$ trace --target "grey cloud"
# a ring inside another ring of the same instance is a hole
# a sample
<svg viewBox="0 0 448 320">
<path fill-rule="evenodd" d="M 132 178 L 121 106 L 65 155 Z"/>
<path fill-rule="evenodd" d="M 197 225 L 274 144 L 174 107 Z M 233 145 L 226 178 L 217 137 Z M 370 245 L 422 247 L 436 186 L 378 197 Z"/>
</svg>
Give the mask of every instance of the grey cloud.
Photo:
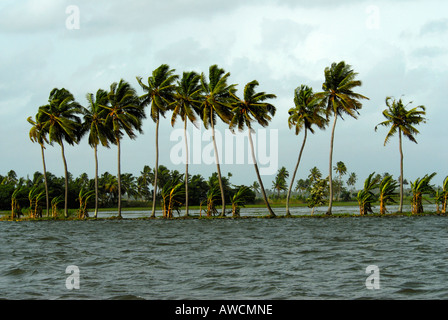
<svg viewBox="0 0 448 320">
<path fill-rule="evenodd" d="M 431 21 L 423 25 L 420 31 L 420 35 L 424 36 L 427 35 L 444 33 L 448 31 L 448 19 L 441 19 L 439 20 Z"/>
</svg>

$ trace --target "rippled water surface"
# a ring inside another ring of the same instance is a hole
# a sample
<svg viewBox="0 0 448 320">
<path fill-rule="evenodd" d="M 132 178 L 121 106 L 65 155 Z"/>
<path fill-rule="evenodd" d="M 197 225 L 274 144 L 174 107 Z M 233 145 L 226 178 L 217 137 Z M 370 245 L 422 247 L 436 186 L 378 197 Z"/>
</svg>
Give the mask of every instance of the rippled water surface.
<svg viewBox="0 0 448 320">
<path fill-rule="evenodd" d="M 447 266 L 448 224 L 447 217 L 429 216 L 425 217 L 364 217 L 312 219 L 308 218 L 286 219 L 190 220 L 165 221 L 161 220 L 81 221 L 0 222 L 0 298 L 15 299 L 277 299 L 448 299 L 448 270 Z M 65 268 L 70 265 L 79 266 L 80 286 L 79 290 L 67 290 Z M 367 290 L 366 285 L 366 269 L 371 264 L 379 267 L 380 285 L 379 290 Z"/>
</svg>

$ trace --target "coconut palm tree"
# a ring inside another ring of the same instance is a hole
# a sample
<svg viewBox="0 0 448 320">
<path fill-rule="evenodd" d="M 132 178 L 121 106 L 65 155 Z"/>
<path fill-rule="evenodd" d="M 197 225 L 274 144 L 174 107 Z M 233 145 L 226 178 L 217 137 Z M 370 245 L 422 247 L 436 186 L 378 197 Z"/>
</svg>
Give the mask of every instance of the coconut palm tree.
<svg viewBox="0 0 448 320">
<path fill-rule="evenodd" d="M 118 160 L 118 172 L 117 176 L 118 184 L 118 218 L 121 218 L 121 147 L 120 143 L 125 133 L 130 139 L 135 139 L 137 136 L 135 131 L 142 133 L 142 121 L 145 117 L 144 109 L 139 100 L 135 90 L 129 83 L 122 79 L 118 82 L 115 82 L 111 84 L 107 97 L 108 101 L 108 105 L 101 105 L 101 108 L 105 109 L 107 113 L 106 118 L 106 126 L 111 126 L 117 148 Z"/>
<path fill-rule="evenodd" d="M 243 131 L 246 126 L 248 130 L 248 136 L 254 165 L 261 191 L 270 217 L 274 217 L 276 216 L 269 204 L 263 184 L 259 171 L 255 155 L 252 137 L 252 123 L 256 122 L 263 127 L 268 126 L 269 122 L 275 114 L 276 110 L 275 106 L 265 101 L 267 100 L 276 98 L 275 94 L 270 94 L 263 92 L 256 92 L 254 88 L 259 85 L 258 81 L 254 80 L 245 85 L 242 99 L 237 97 L 234 92 L 230 92 L 233 99 L 232 108 L 233 115 L 230 122 L 230 129 L 233 131 L 236 126 L 239 131 Z"/>
<path fill-rule="evenodd" d="M 32 126 L 29 133 L 29 136 L 32 142 L 37 142 L 41 146 L 41 150 L 43 166 L 43 171 L 45 187 L 46 201 L 46 210 L 47 218 L 49 215 L 49 209 L 50 205 L 49 200 L 49 196 L 47 176 L 46 167 L 45 156 L 44 152 L 45 148 L 45 143 L 49 144 L 47 137 L 48 132 L 43 131 L 43 125 L 32 119 L 32 117 L 28 117 L 27 120 Z"/>
<path fill-rule="evenodd" d="M 251 198 L 252 194 L 252 192 L 250 188 L 246 186 L 241 186 L 233 196 L 231 200 L 232 204 L 232 216 L 235 217 L 239 217 L 240 215 L 240 208 L 245 206 L 246 202 Z"/>
<path fill-rule="evenodd" d="M 217 65 L 212 65 L 209 69 L 208 81 L 204 73 L 201 74 L 201 82 L 203 93 L 201 109 L 202 111 L 202 120 L 206 129 L 211 128 L 213 145 L 214 146 L 215 158 L 217 166 L 217 172 L 221 194 L 222 208 L 221 216 L 225 215 L 226 202 L 224 189 L 222 181 L 218 152 L 215 139 L 215 127 L 218 116 L 224 123 L 229 123 L 233 116 L 230 105 L 231 101 L 231 94 L 236 91 L 234 84 L 228 85 L 227 83 L 230 73 L 225 73 L 224 69 L 219 68 Z"/>
<path fill-rule="evenodd" d="M 175 70 L 170 68 L 168 64 L 162 64 L 152 72 L 152 75 L 148 77 L 147 84 L 143 83 L 142 78 L 137 76 L 137 80 L 145 94 L 140 97 L 141 102 L 143 106 L 149 106 L 151 119 L 156 123 L 156 158 L 154 172 L 155 173 L 152 209 L 151 217 L 155 217 L 156 200 L 158 181 L 158 164 L 159 154 L 158 139 L 160 116 L 165 117 L 166 112 L 173 101 L 176 87 L 175 82 L 177 80 L 178 76 L 174 74 Z"/>
<path fill-rule="evenodd" d="M 448 175 L 444 180 L 442 186 L 443 197 L 442 206 L 442 213 L 445 214 L 446 212 L 448 196 Z"/>
<path fill-rule="evenodd" d="M 70 146 L 78 143 L 82 133 L 81 126 L 81 120 L 78 116 L 81 112 L 82 109 L 80 104 L 76 102 L 74 96 L 68 90 L 55 88 L 50 93 L 48 104 L 40 107 L 35 121 L 42 124 L 43 130 L 48 132 L 50 143 L 55 142 L 61 146 L 65 175 L 65 199 L 64 216 L 68 218 L 68 172 L 65 154 L 64 142 L 67 142 Z"/>
<path fill-rule="evenodd" d="M 97 218 L 98 210 L 98 200 L 99 196 L 98 185 L 98 157 L 97 153 L 98 145 L 100 144 L 105 147 L 109 148 L 109 142 L 115 143 L 113 132 L 110 127 L 106 125 L 107 110 L 103 107 L 109 104 L 107 91 L 100 89 L 95 94 L 90 93 L 86 95 L 88 103 L 87 108 L 83 108 L 83 128 L 88 134 L 88 144 L 94 149 L 95 169 L 95 210 L 94 217 Z"/>
<path fill-rule="evenodd" d="M 323 114 L 323 110 L 320 106 L 320 100 L 314 94 L 312 88 L 305 85 L 302 85 L 294 90 L 294 101 L 295 107 L 290 109 L 288 112 L 289 113 L 288 124 L 290 129 L 294 127 L 295 129 L 295 134 L 297 135 L 302 131 L 304 131 L 304 136 L 301 148 L 299 152 L 297 163 L 293 172 L 292 179 L 288 191 L 286 201 L 286 215 L 290 217 L 289 202 L 291 193 L 295 178 L 301 159 L 304 148 L 306 143 L 308 130 L 314 135 L 314 125 L 321 129 L 325 129 L 328 122 L 327 121 Z"/>
<path fill-rule="evenodd" d="M 325 76 L 325 80 L 322 86 L 323 92 L 316 95 L 322 98 L 323 105 L 326 107 L 327 116 L 334 116 L 330 145 L 329 170 L 329 206 L 327 211 L 327 215 L 331 215 L 332 211 L 333 192 L 332 173 L 332 162 L 333 154 L 334 136 L 337 120 L 340 116 L 341 120 L 345 114 L 346 114 L 356 119 L 362 106 L 361 99 L 368 99 L 368 98 L 360 94 L 354 92 L 353 89 L 362 85 L 362 81 L 356 80 L 357 73 L 354 72 L 351 66 L 342 61 L 338 63 L 334 63 L 329 67 L 325 68 L 324 74 Z"/>
<path fill-rule="evenodd" d="M 429 183 L 436 174 L 434 171 L 434 173 L 425 175 L 422 179 L 418 178 L 413 182 L 411 182 L 411 190 L 413 194 L 412 201 L 412 214 L 418 214 L 424 212 L 423 207 L 423 195 L 426 194 L 435 193 L 435 188 Z"/>
<path fill-rule="evenodd" d="M 185 181 L 185 216 L 189 216 L 188 189 L 188 185 L 189 179 L 188 175 L 189 153 L 187 137 L 187 124 L 189 120 L 196 125 L 197 117 L 200 113 L 202 87 L 200 83 L 200 75 L 193 71 L 189 72 L 184 72 L 182 78 L 177 84 L 176 93 L 174 97 L 174 101 L 172 107 L 173 112 L 171 122 L 173 127 L 179 116 L 184 123 L 184 130 L 185 148 L 186 158 Z"/>
<path fill-rule="evenodd" d="M 372 191 L 378 187 L 379 180 L 376 176 L 375 178 L 375 173 L 371 173 L 365 181 L 364 184 L 364 188 L 358 192 L 357 197 L 357 198 L 359 205 L 360 211 L 360 215 L 363 215 L 374 212 L 372 210 L 372 205 L 374 201 L 375 203 L 376 198 L 374 193 Z"/>
<path fill-rule="evenodd" d="M 347 173 L 347 169 L 343 161 L 338 161 L 334 167 L 335 172 L 339 174 L 338 188 L 337 197 L 338 202 L 340 199 L 340 195 L 342 187 L 343 182 L 341 177 Z"/>
<path fill-rule="evenodd" d="M 402 99 L 396 100 L 391 97 L 386 97 L 386 104 L 387 108 L 382 113 L 386 120 L 380 123 L 375 128 L 375 132 L 379 126 L 391 127 L 385 138 L 384 144 L 385 146 L 398 131 L 399 142 L 400 162 L 400 200 L 398 212 L 402 212 L 404 194 L 403 189 L 403 159 L 402 138 L 402 134 L 412 142 L 417 143 L 415 137 L 419 132 L 415 126 L 421 123 L 426 123 L 424 116 L 426 114 L 424 105 L 418 106 L 409 110 L 406 109 L 407 105 L 404 105 Z"/>
<path fill-rule="evenodd" d="M 386 207 L 387 204 L 396 202 L 394 198 L 396 195 L 395 191 L 397 186 L 397 182 L 393 179 L 391 175 L 385 175 L 384 177 L 379 184 L 379 192 L 380 210 L 380 214 L 384 214 L 387 212 Z"/>
</svg>

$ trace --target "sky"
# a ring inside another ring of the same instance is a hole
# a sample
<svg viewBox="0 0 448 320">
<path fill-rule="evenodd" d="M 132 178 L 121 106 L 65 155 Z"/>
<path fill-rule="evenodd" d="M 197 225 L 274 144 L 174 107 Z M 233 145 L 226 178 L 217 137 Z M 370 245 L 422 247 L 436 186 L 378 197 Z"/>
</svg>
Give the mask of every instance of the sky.
<svg viewBox="0 0 448 320">
<path fill-rule="evenodd" d="M 419 126 L 418 145 L 404 139 L 404 177 L 410 182 L 428 173 L 438 172 L 433 182 L 439 185 L 448 174 L 446 139 L 448 131 L 445 122 L 448 114 L 445 93 L 448 87 L 448 2 L 419 0 L 372 1 L 231 0 L 221 1 L 199 0 L 136 0 L 130 1 L 106 0 L 1 0 L 0 5 L 0 151 L 1 176 L 13 169 L 19 177 L 32 176 L 35 171 L 43 172 L 40 146 L 31 142 L 28 135 L 30 127 L 26 119 L 36 114 L 38 107 L 47 103 L 52 88 L 67 88 L 80 104 L 87 105 L 86 94 L 109 88 L 112 83 L 125 79 L 142 95 L 136 76 L 147 79 L 158 66 L 166 63 L 180 75 L 185 71 L 194 71 L 208 75 L 209 66 L 216 64 L 230 74 L 229 83 L 236 84 L 240 93 L 252 79 L 260 82 L 257 90 L 275 94 L 277 98 L 271 101 L 278 110 L 267 129 L 254 126 L 258 142 L 256 152 L 261 167 L 266 169 L 262 178 L 266 188 L 271 188 L 276 169 L 285 166 L 292 175 L 303 137 L 287 127 L 288 111 L 293 105 L 294 89 L 305 83 L 319 93 L 324 79 L 324 69 L 334 62 L 344 61 L 354 69 L 362 83 L 357 92 L 366 96 L 358 120 L 348 117 L 338 121 L 335 134 L 333 162 L 344 161 L 348 171 L 357 173 L 359 189 L 370 173 L 389 173 L 399 178 L 399 161 L 398 136 L 384 147 L 386 128 L 374 129 L 382 120 L 386 96 L 401 98 L 412 107 L 425 105 L 427 122 Z M 149 117 L 143 121 L 143 133 L 134 140 L 123 139 L 121 171 L 139 175 L 145 165 L 155 166 L 155 125 Z M 328 175 L 331 128 L 309 135 L 297 176 L 305 179 L 312 167 L 317 166 L 324 176 Z M 204 128 L 195 129 L 189 124 L 191 162 L 196 155 L 196 162 L 190 165 L 190 174 L 200 173 L 205 177 L 216 171 L 216 166 L 208 161 L 211 156 L 209 134 Z M 160 164 L 184 172 L 184 164 L 179 162 L 181 123 L 171 128 L 169 116 L 160 125 Z M 250 185 L 257 179 L 247 149 L 242 150 L 247 159 L 240 164 L 224 146 L 219 156 L 229 158 L 220 166 L 224 176 L 232 172 L 231 183 Z M 84 138 L 78 145 L 66 147 L 68 169 L 75 177 L 85 172 L 93 179 L 94 161 L 93 150 Z M 46 147 L 47 170 L 58 176 L 64 175 L 60 146 L 55 145 Z M 99 149 L 100 174 L 106 171 L 115 174 L 117 170 L 117 147 Z M 224 125 L 218 125 L 217 131 L 223 138 L 223 144 L 231 142 Z"/>
</svg>

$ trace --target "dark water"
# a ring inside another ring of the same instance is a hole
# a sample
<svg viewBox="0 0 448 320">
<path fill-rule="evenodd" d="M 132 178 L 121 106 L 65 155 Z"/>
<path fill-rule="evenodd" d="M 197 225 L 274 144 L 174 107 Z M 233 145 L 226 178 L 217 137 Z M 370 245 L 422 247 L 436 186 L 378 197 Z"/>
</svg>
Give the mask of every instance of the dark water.
<svg viewBox="0 0 448 320">
<path fill-rule="evenodd" d="M 292 219 L 190 220 L 169 221 L 157 220 L 19 222 L 0 222 L 0 298 L 15 299 L 253 299 L 448 299 L 448 217 L 433 216 L 429 217 L 385 217 L 313 219 L 306 218 Z M 80 289 L 68 290 L 66 286 L 66 268 L 69 264 L 79 266 Z M 366 289 L 366 268 L 371 265 L 378 265 L 380 289 L 372 290 Z"/>
</svg>

